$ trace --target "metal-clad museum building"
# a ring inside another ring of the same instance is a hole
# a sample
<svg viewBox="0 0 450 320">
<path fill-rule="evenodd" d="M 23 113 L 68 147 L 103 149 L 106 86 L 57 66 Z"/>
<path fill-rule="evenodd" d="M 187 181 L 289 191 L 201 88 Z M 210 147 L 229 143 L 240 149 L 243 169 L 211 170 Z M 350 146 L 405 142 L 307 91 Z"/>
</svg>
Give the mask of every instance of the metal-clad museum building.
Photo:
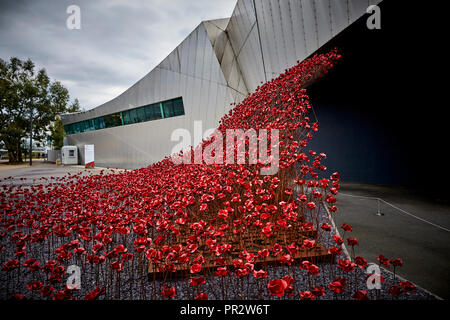
<svg viewBox="0 0 450 320">
<path fill-rule="evenodd" d="M 277 76 L 287 68 L 308 57 L 364 14 L 369 5 L 376 4 L 381 1 L 353 0 L 238 0 L 231 18 L 205 21 L 201 22 L 196 29 L 155 68 L 121 95 L 89 111 L 61 116 L 67 135 L 67 143 L 81 148 L 86 144 L 95 144 L 95 165 L 112 167 L 131 168 L 144 167 L 169 155 L 176 142 L 170 141 L 171 133 L 178 128 L 185 128 L 193 132 L 194 121 L 201 120 L 205 129 L 217 127 L 219 120 L 230 108 L 230 103 L 240 101 L 260 84 Z"/>
</svg>

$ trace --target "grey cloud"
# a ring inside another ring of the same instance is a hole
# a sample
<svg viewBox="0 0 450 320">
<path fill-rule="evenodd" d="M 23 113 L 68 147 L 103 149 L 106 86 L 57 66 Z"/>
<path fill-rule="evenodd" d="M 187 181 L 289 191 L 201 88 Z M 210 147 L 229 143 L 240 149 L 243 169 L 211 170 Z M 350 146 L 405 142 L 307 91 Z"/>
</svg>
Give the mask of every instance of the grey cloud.
<svg viewBox="0 0 450 320">
<path fill-rule="evenodd" d="M 16 56 L 22 59 L 30 58 L 40 67 L 45 67 L 51 78 L 60 81 L 67 86 L 72 98 L 78 98 L 84 107 L 91 108 L 110 100 L 125 90 L 151 70 L 175 48 L 201 21 L 230 16 L 236 0 L 200 0 L 192 1 L 180 0 L 122 1 L 118 0 L 78 1 L 71 0 L 55 1 L 45 0 L 39 1 L 9 0 L 0 2 L 0 58 L 5 59 Z M 81 8 L 81 30 L 70 30 L 66 28 L 66 20 L 68 16 L 65 9 L 73 3 Z"/>
</svg>

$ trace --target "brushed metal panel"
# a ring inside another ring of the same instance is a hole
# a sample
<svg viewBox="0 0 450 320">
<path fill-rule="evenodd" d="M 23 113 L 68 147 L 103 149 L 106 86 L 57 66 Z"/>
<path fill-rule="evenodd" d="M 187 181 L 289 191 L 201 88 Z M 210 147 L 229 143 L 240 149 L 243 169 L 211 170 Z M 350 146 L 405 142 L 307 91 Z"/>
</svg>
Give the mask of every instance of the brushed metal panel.
<svg viewBox="0 0 450 320">
<path fill-rule="evenodd" d="M 294 65 L 298 59 L 298 56 L 296 50 L 296 43 L 297 41 L 295 35 L 298 31 L 294 29 L 293 16 L 293 12 L 291 8 L 291 1 L 279 1 L 278 4 L 280 13 L 280 17 L 281 29 L 283 33 L 285 61 L 280 65 L 281 69 L 280 72 L 283 72 L 285 69 Z M 303 32 L 302 29 L 299 31 Z"/>
<path fill-rule="evenodd" d="M 283 29 L 280 2 L 275 0 L 269 0 L 268 3 L 269 13 L 268 18 L 272 26 L 272 30 L 267 31 L 272 35 L 268 37 L 269 39 L 273 36 L 275 47 L 275 52 L 276 56 L 272 58 L 272 70 L 266 68 L 267 78 L 268 80 L 273 78 L 277 76 L 284 70 L 287 65 L 287 44 L 286 38 L 289 31 L 285 32 Z M 269 60 L 264 57 L 265 61 Z M 289 19 L 289 16 L 284 17 Z"/>
<path fill-rule="evenodd" d="M 215 25 L 209 21 L 204 21 L 203 24 L 207 33 L 209 40 L 214 47 L 217 36 L 220 34 L 221 30 Z"/>
<path fill-rule="evenodd" d="M 195 29 L 188 37 L 187 42 L 189 49 L 188 60 L 183 63 L 187 63 L 187 74 L 191 76 L 195 76 L 196 58 L 196 53 L 198 44 L 197 39 L 198 33 L 198 29 Z"/>
<path fill-rule="evenodd" d="M 266 73 L 266 77 L 263 79 L 271 79 L 272 70 L 273 71 L 278 69 L 278 54 L 277 50 L 278 45 L 277 40 L 275 37 L 275 32 L 273 23 L 272 18 L 272 13 L 270 5 L 270 1 L 264 0 L 262 1 L 255 2 L 256 6 L 256 11 L 257 21 L 256 32 L 260 34 L 258 34 L 258 45 L 260 46 L 260 50 L 262 50 L 262 59 L 264 59 L 264 63 L 263 68 Z M 259 38 L 262 41 L 259 44 Z"/>
<path fill-rule="evenodd" d="M 315 0 L 314 3 L 315 6 L 316 22 L 318 29 L 318 35 L 319 47 L 326 43 L 331 37 L 332 33 L 330 4 L 330 0 Z"/>
<path fill-rule="evenodd" d="M 347 27 L 349 23 L 349 13 L 348 0 L 344 0 L 340 1 L 332 1 L 330 2 L 331 6 L 331 11 L 332 31 L 332 35 L 333 37 L 343 30 L 343 29 Z"/>
<path fill-rule="evenodd" d="M 160 91 L 160 100 L 167 100 L 168 98 L 167 89 L 168 83 L 167 78 L 167 74 L 170 72 L 167 70 L 163 69 L 159 69 L 160 71 Z"/>
<path fill-rule="evenodd" d="M 255 10 L 253 4 L 253 0 L 239 0 L 237 3 L 235 8 L 230 19 L 230 21 L 227 27 L 227 31 L 234 50 L 236 53 L 238 55 L 247 38 L 247 37 L 254 26 L 256 18 L 255 17 Z"/>
<path fill-rule="evenodd" d="M 288 2 L 291 12 L 291 18 L 293 33 L 295 49 L 295 60 L 294 64 L 297 60 L 302 60 L 308 56 L 307 51 L 303 18 L 302 8 L 301 1 L 297 0 L 290 0 Z"/>
<path fill-rule="evenodd" d="M 210 20 L 210 23 L 214 24 L 216 26 L 223 31 L 225 31 L 230 19 L 231 18 L 222 18 L 220 19 Z"/>
<path fill-rule="evenodd" d="M 304 32 L 306 40 L 307 55 L 311 54 L 319 47 L 316 23 L 315 11 L 313 2 L 309 0 L 301 0 L 300 5 L 301 3 L 302 16 L 303 20 Z"/>
<path fill-rule="evenodd" d="M 197 26 L 196 32 L 197 36 L 197 42 L 195 48 L 195 65 L 194 76 L 198 78 L 203 78 L 204 57 L 205 53 L 206 45 L 210 46 L 211 48 L 211 44 L 207 36 L 206 31 L 204 27 L 204 24 L 200 24 L 198 28 Z"/>
<path fill-rule="evenodd" d="M 229 40 L 227 35 L 225 32 L 221 32 L 217 37 L 215 41 L 214 48 L 215 53 L 217 58 L 220 64 L 222 61 L 224 52 L 226 44 L 230 41 Z"/>
<path fill-rule="evenodd" d="M 161 70 L 163 69 L 157 68 L 152 72 L 152 76 L 154 79 L 154 83 L 155 93 L 154 98 L 156 101 L 160 101 L 161 93 Z"/>
<path fill-rule="evenodd" d="M 232 47 L 231 46 L 231 42 L 228 41 L 225 47 L 225 48 L 221 64 L 221 68 L 224 75 L 225 79 L 228 83 L 229 80 L 233 61 L 235 59 Z"/>
<path fill-rule="evenodd" d="M 208 42 L 205 46 L 203 50 L 203 61 L 201 62 L 202 66 L 202 74 L 199 76 L 203 79 L 206 79 L 210 81 L 220 81 L 220 78 L 216 79 L 214 71 L 213 73 L 212 70 L 214 61 L 217 66 L 218 63 L 214 52 L 211 48 L 211 44 L 210 44 L 208 39 L 205 40 Z"/>
<path fill-rule="evenodd" d="M 240 73 L 238 69 L 237 60 L 233 59 L 232 65 L 229 78 L 228 81 L 228 86 L 234 89 L 235 90 L 238 88 Z"/>
<path fill-rule="evenodd" d="M 260 85 L 262 81 L 265 81 L 264 71 L 259 41 L 256 28 L 253 28 L 249 35 L 247 40 L 237 57 L 238 62 L 241 68 L 241 71 L 246 83 L 249 92 L 253 92 L 256 88 L 256 87 Z"/>
<path fill-rule="evenodd" d="M 369 1 L 367 0 L 348 0 L 349 12 L 350 23 L 351 23 L 358 19 L 358 18 L 366 13 L 366 10 L 369 5 Z"/>
<path fill-rule="evenodd" d="M 188 74 L 188 69 L 189 63 L 186 62 L 189 60 L 189 40 L 188 42 L 187 39 L 181 43 L 178 47 L 178 50 L 180 62 L 180 72 L 184 74 Z"/>
<path fill-rule="evenodd" d="M 207 98 L 204 118 L 205 118 L 207 123 L 215 123 L 215 109 L 217 106 L 217 84 L 213 82 L 209 81 L 206 85 L 207 94 Z"/>
</svg>

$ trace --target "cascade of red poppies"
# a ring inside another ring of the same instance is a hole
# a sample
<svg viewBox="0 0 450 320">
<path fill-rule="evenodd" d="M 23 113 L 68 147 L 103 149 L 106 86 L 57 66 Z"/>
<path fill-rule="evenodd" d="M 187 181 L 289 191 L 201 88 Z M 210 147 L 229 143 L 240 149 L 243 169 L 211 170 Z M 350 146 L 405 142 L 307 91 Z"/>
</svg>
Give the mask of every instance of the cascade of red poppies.
<svg viewBox="0 0 450 320">
<path fill-rule="evenodd" d="M 285 292 L 291 292 L 293 280 L 289 271 L 298 266 L 312 276 L 320 274 L 319 268 L 311 260 L 297 261 L 293 258 L 300 252 L 313 252 L 319 245 L 324 233 L 330 230 L 331 226 L 320 221 L 320 213 L 326 205 L 329 212 L 336 212 L 335 197 L 339 188 L 339 175 L 335 172 L 328 178 L 321 178 L 319 173 L 327 168 L 321 162 L 327 155 L 306 149 L 308 142 L 319 127 L 309 114 L 311 108 L 305 87 L 326 73 L 341 56 L 335 51 L 324 54 L 316 55 L 288 69 L 278 77 L 260 86 L 222 118 L 217 130 L 226 136 L 226 129 L 279 129 L 279 169 L 276 174 L 263 176 L 259 171 L 264 164 L 174 164 L 170 157 L 142 169 L 110 174 L 103 173 L 88 176 L 72 175 L 35 185 L 25 186 L 3 183 L 0 195 L 1 219 L 0 231 L 3 271 L 7 273 L 7 282 L 2 288 L 10 294 L 21 295 L 20 270 L 24 268 L 34 276 L 34 280 L 26 284 L 32 298 L 45 297 L 56 299 L 73 298 L 75 290 L 65 287 L 63 279 L 67 266 L 74 264 L 81 268 L 82 274 L 89 273 L 95 283 L 85 299 L 95 299 L 105 294 L 107 298 L 120 298 L 122 290 L 137 290 L 140 298 L 173 297 L 178 293 L 170 284 L 176 274 L 188 282 L 187 297 L 205 299 L 209 295 L 201 288 L 210 277 L 220 277 L 222 297 L 227 297 L 230 287 L 224 278 L 235 276 L 244 287 L 244 278 L 253 277 L 262 281 L 257 283 L 259 291 L 268 289 L 271 294 L 281 297 Z M 267 279 L 268 260 L 283 265 L 286 275 L 283 279 Z M 323 288 L 311 288 L 299 294 L 303 300 L 322 295 Z M 342 240 L 335 238 L 336 245 L 326 252 L 331 255 L 341 254 Z M 341 270 L 351 271 L 355 264 L 349 260 L 339 260 Z M 339 279 L 330 284 L 329 290 L 339 292 L 344 284 Z M 203 150 L 215 140 L 211 137 L 197 147 Z M 154 281 L 150 293 L 146 287 L 147 281 Z M 364 265 L 365 260 L 358 256 L 359 266 Z M 126 275 L 130 280 L 124 283 L 122 274 Z M 7 242 L 15 248 L 7 251 Z M 156 275 L 161 279 L 156 286 Z M 358 293 L 358 297 L 365 297 L 363 293 Z M 250 150 L 245 154 L 248 161 Z"/>
</svg>

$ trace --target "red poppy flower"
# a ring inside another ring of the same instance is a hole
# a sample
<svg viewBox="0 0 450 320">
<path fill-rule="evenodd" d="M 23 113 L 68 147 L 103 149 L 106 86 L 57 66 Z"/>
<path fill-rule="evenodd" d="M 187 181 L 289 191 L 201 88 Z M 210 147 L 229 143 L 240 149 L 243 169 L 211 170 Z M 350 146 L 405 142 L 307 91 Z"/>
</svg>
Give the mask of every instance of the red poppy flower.
<svg viewBox="0 0 450 320">
<path fill-rule="evenodd" d="M 311 266 L 312 263 L 310 261 L 306 260 L 305 260 L 303 261 L 302 261 L 299 267 L 300 267 L 300 269 L 308 270 L 309 266 Z"/>
<path fill-rule="evenodd" d="M 194 273 L 198 273 L 202 271 L 203 269 L 203 267 L 199 264 L 193 264 L 190 269 L 190 273 L 192 274 Z"/>
<path fill-rule="evenodd" d="M 265 249 L 258 251 L 258 255 L 262 258 L 267 258 L 270 254 L 269 250 L 268 249 Z"/>
<path fill-rule="evenodd" d="M 333 235 L 333 240 L 339 245 L 341 245 L 343 242 L 342 238 L 338 235 Z"/>
<path fill-rule="evenodd" d="M 328 286 L 328 288 L 332 291 L 336 293 L 343 293 L 344 291 L 344 287 L 340 281 L 332 281 Z"/>
<path fill-rule="evenodd" d="M 18 260 L 10 260 L 6 262 L 5 262 L 2 269 L 3 271 L 7 271 L 8 272 L 14 269 L 19 268 L 20 265 Z"/>
<path fill-rule="evenodd" d="M 355 292 L 352 296 L 354 299 L 359 300 L 369 300 L 369 298 L 367 292 L 368 291 L 363 290 L 359 290 Z"/>
<path fill-rule="evenodd" d="M 332 226 L 329 224 L 325 222 L 321 225 L 321 228 L 326 231 L 331 231 Z"/>
<path fill-rule="evenodd" d="M 274 253 L 274 256 L 276 256 L 281 253 L 283 249 L 282 249 L 281 245 L 280 245 L 277 243 L 276 242 L 272 248 L 272 252 Z"/>
<path fill-rule="evenodd" d="M 114 261 L 111 265 L 112 270 L 118 271 L 118 272 L 123 270 L 123 263 L 121 263 L 118 261 Z"/>
<path fill-rule="evenodd" d="M 306 231 L 312 231 L 314 230 L 314 226 L 311 222 L 307 222 L 302 224 L 302 229 Z"/>
<path fill-rule="evenodd" d="M 219 217 L 225 220 L 226 219 L 228 218 L 228 214 L 229 214 L 227 210 L 219 210 L 218 214 L 218 218 Z"/>
<path fill-rule="evenodd" d="M 104 249 L 104 245 L 101 243 L 96 243 L 97 244 L 93 245 L 92 250 L 94 253 L 100 252 L 99 251 Z"/>
<path fill-rule="evenodd" d="M 190 280 L 190 285 L 194 286 L 198 286 L 206 283 L 206 279 L 202 276 L 198 277 L 191 277 Z"/>
<path fill-rule="evenodd" d="M 309 274 L 316 275 L 320 274 L 320 272 L 319 267 L 313 264 L 312 264 L 310 265 L 309 265 L 307 270 Z"/>
<path fill-rule="evenodd" d="M 199 293 L 195 298 L 195 300 L 208 300 L 208 293 L 206 292 L 202 292 L 204 293 Z"/>
<path fill-rule="evenodd" d="M 407 293 L 410 293 L 415 291 L 415 287 L 412 283 L 408 281 L 403 281 L 405 282 L 399 282 L 399 286 Z"/>
<path fill-rule="evenodd" d="M 126 253 L 128 250 L 124 247 L 125 246 L 121 244 L 117 246 L 114 249 L 114 251 L 118 254 Z"/>
<path fill-rule="evenodd" d="M 220 277 L 227 276 L 229 274 L 229 270 L 228 272 L 226 265 L 225 267 L 218 267 L 216 272 L 214 273 L 218 276 L 222 276 Z"/>
<path fill-rule="evenodd" d="M 13 299 L 18 300 L 25 300 L 25 296 L 23 294 L 15 293 L 17 294 L 13 294 L 12 297 Z"/>
<path fill-rule="evenodd" d="M 269 222 L 262 230 L 262 233 L 268 237 L 270 237 L 272 235 L 273 229 L 273 224 L 272 226 Z"/>
<path fill-rule="evenodd" d="M 316 297 L 320 297 L 325 295 L 325 289 L 321 286 L 317 287 L 316 287 L 311 290 L 311 291 Z"/>
<path fill-rule="evenodd" d="M 171 298 L 175 296 L 176 292 L 175 288 L 174 286 L 170 287 L 170 288 L 164 285 L 163 286 L 161 294 L 163 296 L 166 298 Z"/>
<path fill-rule="evenodd" d="M 299 251 L 299 247 L 297 246 L 295 242 L 290 243 L 292 244 L 286 246 L 286 248 L 291 255 L 296 255 L 298 252 Z"/>
<path fill-rule="evenodd" d="M 292 295 L 294 294 L 293 289 L 293 285 L 295 281 L 293 277 L 289 276 L 284 276 L 283 275 L 282 280 L 286 281 L 287 285 L 286 290 L 285 288 L 285 293 L 289 293 L 287 294 Z"/>
<path fill-rule="evenodd" d="M 302 248 L 307 249 L 312 249 L 315 245 L 315 240 L 311 240 L 305 239 L 302 244 Z"/>
<path fill-rule="evenodd" d="M 403 263 L 402 259 L 398 258 L 396 259 L 390 260 L 391 265 L 395 266 L 393 267 L 398 267 L 403 265 Z"/>
<path fill-rule="evenodd" d="M 356 256 L 358 257 L 355 257 L 354 262 L 355 260 L 356 265 L 362 269 L 366 267 L 367 265 L 367 260 L 360 256 Z"/>
<path fill-rule="evenodd" d="M 385 257 L 383 256 L 385 255 L 380 254 L 378 258 L 377 259 L 378 261 L 386 267 L 389 268 L 389 266 L 390 260 Z"/>
<path fill-rule="evenodd" d="M 331 247 L 328 252 L 329 254 L 336 255 L 341 255 L 342 253 L 342 249 L 337 247 Z"/>
<path fill-rule="evenodd" d="M 316 208 L 316 204 L 313 202 L 309 202 L 306 204 L 306 208 L 310 210 L 312 210 Z"/>
<path fill-rule="evenodd" d="M 305 291 L 303 292 L 299 292 L 300 299 L 303 300 L 313 300 L 315 299 L 315 295 L 311 292 L 309 291 Z"/>
<path fill-rule="evenodd" d="M 279 297 L 281 297 L 284 295 L 285 291 L 288 286 L 288 284 L 285 280 L 281 279 L 273 279 L 275 280 L 271 280 L 268 284 L 268 291 L 271 295 L 275 295 Z"/>
<path fill-rule="evenodd" d="M 357 238 L 349 238 L 347 239 L 347 243 L 349 246 L 353 246 L 358 245 L 358 242 Z"/>
<path fill-rule="evenodd" d="M 389 286 L 389 289 L 388 290 L 391 295 L 396 297 L 400 295 L 401 293 L 401 287 L 397 285 L 393 285 L 395 286 Z"/>
<path fill-rule="evenodd" d="M 47 297 L 51 295 L 54 289 L 52 286 L 43 286 L 40 292 L 41 295 L 43 296 L 47 296 Z"/>
<path fill-rule="evenodd" d="M 100 295 L 104 295 L 106 292 L 106 290 L 104 289 L 99 288 L 101 287 L 96 286 L 95 290 L 92 291 L 87 294 L 84 298 L 84 300 L 93 300 L 97 299 Z"/>
<path fill-rule="evenodd" d="M 260 279 L 267 278 L 268 274 L 267 272 L 261 269 L 261 270 L 258 271 L 254 270 L 253 273 L 254 277 L 258 279 Z"/>
<path fill-rule="evenodd" d="M 343 230 L 348 231 L 352 231 L 352 226 L 345 223 L 343 223 L 341 227 L 342 227 Z"/>
<path fill-rule="evenodd" d="M 41 289 L 43 285 L 41 281 L 31 281 L 26 284 L 26 288 L 29 290 L 37 290 Z"/>
<path fill-rule="evenodd" d="M 346 259 L 342 260 L 343 259 L 338 259 L 338 265 L 340 269 L 346 272 L 350 272 L 353 271 L 355 264 L 350 260 Z"/>
</svg>

